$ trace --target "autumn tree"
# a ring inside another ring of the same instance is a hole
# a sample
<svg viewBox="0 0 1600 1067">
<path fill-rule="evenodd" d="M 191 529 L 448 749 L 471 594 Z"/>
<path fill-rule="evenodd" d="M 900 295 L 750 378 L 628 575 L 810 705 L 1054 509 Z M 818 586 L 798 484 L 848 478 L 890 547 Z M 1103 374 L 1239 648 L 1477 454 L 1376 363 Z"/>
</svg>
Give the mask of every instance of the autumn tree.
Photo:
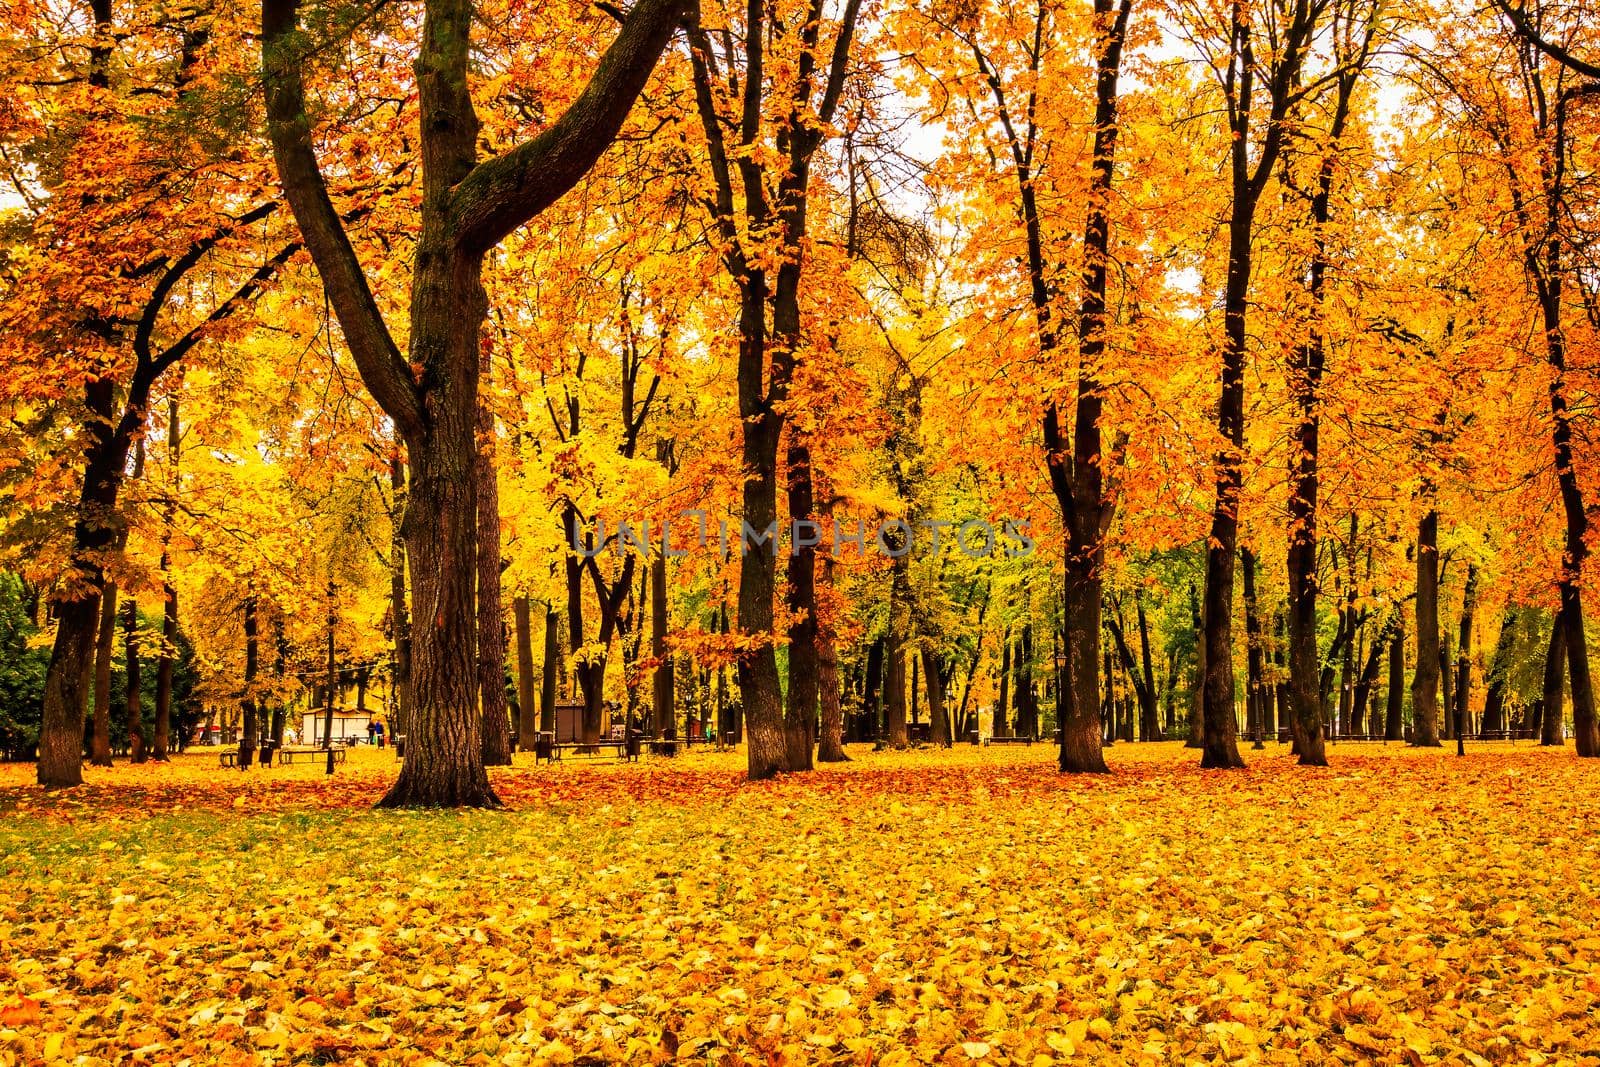
<svg viewBox="0 0 1600 1067">
<path fill-rule="evenodd" d="M 475 472 L 481 336 L 488 309 L 482 281 L 484 255 L 573 186 L 609 145 L 686 10 L 685 0 L 643 0 L 631 11 L 579 98 L 547 130 L 481 162 L 469 67 L 474 6 L 466 0 L 432 0 L 426 3 L 416 64 L 422 164 L 421 226 L 412 269 L 407 354 L 401 354 L 319 170 L 303 70 L 312 42 L 300 28 L 298 0 L 263 0 L 262 49 L 268 128 L 284 190 L 362 379 L 406 441 L 410 477 L 404 533 L 416 624 L 412 632 L 412 705 L 406 758 L 398 780 L 382 802 L 389 806 L 498 806 L 483 766 L 476 652 L 476 609 L 478 496 Z"/>
</svg>

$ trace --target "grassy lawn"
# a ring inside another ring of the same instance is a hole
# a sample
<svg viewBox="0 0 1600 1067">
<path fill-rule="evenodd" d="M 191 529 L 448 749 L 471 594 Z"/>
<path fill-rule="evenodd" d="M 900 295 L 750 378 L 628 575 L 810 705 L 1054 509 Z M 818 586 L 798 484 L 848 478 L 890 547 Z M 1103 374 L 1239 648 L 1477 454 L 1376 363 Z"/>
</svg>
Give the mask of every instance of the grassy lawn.
<svg viewBox="0 0 1600 1067">
<path fill-rule="evenodd" d="M 494 772 L 507 813 L 379 813 L 367 810 L 394 771 L 392 754 L 360 749 L 329 783 L 314 766 L 226 772 L 205 752 L 164 767 L 90 769 L 85 787 L 47 797 L 31 785 L 31 766 L 0 767 L 0 1060 L 9 1063 L 498 1063 L 585 1062 L 864 1063 L 1241 1062 L 1600 1063 L 1600 858 L 1592 767 L 1526 744 L 1473 746 L 1467 759 L 1368 744 L 1335 746 L 1331 771 L 1302 771 L 1275 745 L 1243 772 L 1202 772 L 1178 744 L 1116 746 L 1111 778 L 1060 778 L 1047 747 L 878 754 L 855 748 L 851 764 L 759 786 L 741 782 L 742 755 L 701 753 L 634 766 L 515 767 Z"/>
</svg>

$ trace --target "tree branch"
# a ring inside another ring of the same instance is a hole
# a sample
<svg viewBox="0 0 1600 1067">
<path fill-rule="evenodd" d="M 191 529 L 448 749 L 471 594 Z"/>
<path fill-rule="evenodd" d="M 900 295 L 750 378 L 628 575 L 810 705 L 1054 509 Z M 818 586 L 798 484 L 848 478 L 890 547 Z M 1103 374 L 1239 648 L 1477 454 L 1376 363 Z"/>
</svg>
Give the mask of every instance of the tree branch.
<svg viewBox="0 0 1600 1067">
<path fill-rule="evenodd" d="M 331 202 L 313 147 L 310 119 L 306 111 L 302 66 L 306 45 L 298 25 L 298 0 L 262 0 L 262 72 L 266 98 L 267 125 L 282 186 L 352 354 L 367 388 L 404 436 L 418 435 L 424 429 L 424 415 L 416 382 L 386 325 L 348 235 Z"/>
<path fill-rule="evenodd" d="M 690 10 L 690 0 L 638 0 L 582 94 L 551 128 L 501 155 L 478 164 L 454 190 L 450 212 L 459 248 L 472 253 L 483 253 L 560 198 L 582 178 L 613 140 L 676 28 Z"/>
</svg>

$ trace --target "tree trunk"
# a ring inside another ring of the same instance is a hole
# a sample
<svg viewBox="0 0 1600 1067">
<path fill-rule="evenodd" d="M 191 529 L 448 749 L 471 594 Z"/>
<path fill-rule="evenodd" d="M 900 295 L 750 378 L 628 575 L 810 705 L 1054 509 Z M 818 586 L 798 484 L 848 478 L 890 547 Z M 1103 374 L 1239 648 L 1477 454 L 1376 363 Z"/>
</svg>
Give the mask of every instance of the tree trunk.
<svg viewBox="0 0 1600 1067">
<path fill-rule="evenodd" d="M 1137 591 L 1135 597 L 1136 611 L 1140 638 L 1141 666 L 1145 692 L 1140 695 L 1141 720 L 1139 734 L 1141 741 L 1154 741 L 1162 739 L 1159 716 L 1158 702 L 1146 609 L 1141 595 Z"/>
<path fill-rule="evenodd" d="M 666 642 L 668 625 L 667 561 L 663 545 L 663 551 L 657 552 L 651 562 L 650 572 L 651 592 L 650 630 L 652 655 L 656 662 L 652 675 L 652 732 L 656 738 L 666 738 L 675 736 L 676 715 L 673 659 Z"/>
<path fill-rule="evenodd" d="M 107 581 L 102 590 L 100 601 L 100 618 L 93 659 L 94 695 L 90 750 L 91 764 L 98 766 L 111 766 L 113 762 L 110 740 L 110 686 L 117 625 L 118 588 L 115 582 Z"/>
<path fill-rule="evenodd" d="M 1511 667 L 1510 662 L 1514 648 L 1519 612 L 1515 606 L 1508 606 L 1502 622 L 1489 672 L 1488 687 L 1480 730 L 1483 734 L 1507 730 L 1509 726 L 1505 715 L 1507 692 L 1507 675 Z"/>
<path fill-rule="evenodd" d="M 879 635 L 869 647 L 865 666 L 864 691 L 858 740 L 877 740 L 881 712 L 882 681 L 884 674 L 884 660 L 885 638 Z"/>
<path fill-rule="evenodd" d="M 483 762 L 487 765 L 510 765 L 512 761 L 509 713 L 505 683 L 506 669 L 505 629 L 501 589 L 500 521 L 496 457 L 495 416 L 482 396 L 477 400 L 475 477 L 477 498 L 477 678 L 482 717 Z M 479 357 L 480 383 L 489 381 L 492 371 L 491 345 L 482 344 Z"/>
<path fill-rule="evenodd" d="M 1464 594 L 1459 633 L 1457 671 L 1453 705 L 1455 734 L 1458 744 L 1458 751 L 1464 752 L 1463 744 L 1470 727 L 1468 720 L 1471 685 L 1471 655 L 1477 583 L 1477 567 L 1469 564 Z"/>
<path fill-rule="evenodd" d="M 1419 522 L 1416 550 L 1416 665 L 1411 686 L 1413 710 L 1413 744 L 1423 747 L 1440 746 L 1438 693 L 1440 682 L 1440 648 L 1438 622 L 1438 585 L 1437 512 L 1430 507 Z"/>
<path fill-rule="evenodd" d="M 791 546 L 787 572 L 787 607 L 790 612 L 787 705 L 784 723 L 786 750 L 785 769 L 792 772 L 812 770 L 818 704 L 819 670 L 817 644 L 816 551 L 808 532 L 815 533 L 821 529 L 813 524 L 814 502 L 813 473 L 810 451 L 795 429 L 791 429 L 791 440 L 787 450 L 788 506 L 791 522 Z"/>
<path fill-rule="evenodd" d="M 909 587 L 905 564 L 907 557 L 903 554 L 895 558 L 891 589 L 890 623 L 886 646 L 885 698 L 886 720 L 886 738 L 888 746 L 898 750 L 906 748 L 908 743 L 906 724 L 906 667 L 905 640 L 910 621 Z"/>
<path fill-rule="evenodd" d="M 1541 745 L 1558 747 L 1564 744 L 1563 728 L 1564 722 L 1564 673 L 1566 662 L 1565 626 L 1563 617 L 1558 609 L 1553 619 L 1551 636 L 1544 668 L 1542 695 Z"/>
<path fill-rule="evenodd" d="M 1455 740 L 1455 665 L 1449 632 L 1442 634 L 1439 662 L 1442 695 L 1441 714 L 1441 732 L 1445 740 Z"/>
<path fill-rule="evenodd" d="M 838 667 L 837 636 L 833 612 L 835 607 L 826 612 L 819 612 L 817 630 L 818 669 L 821 710 L 821 725 L 817 749 L 817 762 L 842 762 L 850 760 L 843 747 L 844 723 L 843 719 L 841 682 Z M 821 582 L 824 589 L 832 593 L 835 581 L 835 559 L 830 553 L 821 556 Z M 830 596 L 829 605 L 836 605 L 837 601 Z M 825 508 L 824 516 L 830 513 Z"/>
<path fill-rule="evenodd" d="M 142 714 L 142 673 L 139 655 L 137 599 L 129 595 L 124 606 L 126 723 L 131 763 L 144 763 L 148 758 L 144 737 Z"/>
<path fill-rule="evenodd" d="M 480 164 L 477 160 L 479 125 L 468 86 L 473 6 L 468 0 L 427 0 L 416 67 L 422 170 L 421 211 L 412 271 L 408 354 L 401 356 L 320 175 L 305 98 L 297 0 L 262 0 L 262 51 L 268 132 L 286 195 L 362 378 L 405 439 L 413 475 L 404 528 L 415 610 L 412 717 L 402 769 L 383 806 L 499 806 L 484 769 L 478 691 L 476 613 L 478 495 L 475 475 L 480 339 L 488 308 L 481 280 L 482 257 L 506 235 L 535 216 L 579 180 L 617 133 L 684 12 L 684 0 L 639 0 L 574 105 L 542 134 Z"/>
<path fill-rule="evenodd" d="M 1404 668 L 1405 638 L 1402 613 L 1399 618 L 1389 646 L 1388 684 L 1385 731 L 1384 736 L 1385 741 L 1398 741 L 1404 738 L 1403 726 Z"/>
<path fill-rule="evenodd" d="M 928 698 L 930 737 L 932 743 L 940 747 L 951 747 L 951 734 L 948 714 L 946 689 L 948 680 L 946 669 L 942 667 L 933 651 L 924 645 L 920 652 Z"/>
<path fill-rule="evenodd" d="M 390 453 L 390 481 L 392 496 L 390 582 L 390 609 L 394 664 L 394 678 L 396 721 L 390 724 L 392 733 L 397 737 L 409 729 L 412 704 L 411 655 L 411 627 L 406 594 L 406 556 L 402 525 L 406 507 L 406 480 L 403 462 L 398 444 Z"/>
<path fill-rule="evenodd" d="M 167 417 L 167 446 L 171 473 L 170 498 L 164 507 L 162 548 L 158 570 L 162 576 L 163 604 L 162 640 L 157 659 L 154 736 L 151 759 L 162 763 L 169 759 L 172 685 L 178 632 L 178 594 L 172 579 L 171 541 L 174 524 L 175 498 L 179 490 L 178 469 L 181 441 L 177 393 L 169 391 Z"/>
<path fill-rule="evenodd" d="M 1203 610 L 1196 596 L 1195 588 L 1191 582 L 1189 589 L 1190 608 L 1195 641 L 1195 669 L 1193 690 L 1191 696 L 1188 737 L 1185 744 L 1186 748 L 1203 749 L 1205 736 L 1204 697 L 1204 680 L 1206 672 L 1206 648 Z"/>
<path fill-rule="evenodd" d="M 253 593 L 246 596 L 243 606 L 243 624 L 245 640 L 245 666 L 240 706 L 242 725 L 237 762 L 241 770 L 248 769 L 254 762 L 259 734 L 258 712 L 256 694 L 259 659 L 257 600 Z"/>
<path fill-rule="evenodd" d="M 525 752 L 533 751 L 535 734 L 539 731 L 539 711 L 536 693 L 531 631 L 531 602 L 525 594 L 514 597 L 513 604 L 517 665 L 518 719 L 518 749 Z"/>
<path fill-rule="evenodd" d="M 1008 737 L 1012 736 L 1008 703 L 1009 697 L 1011 650 L 1009 628 L 1002 633 L 1002 655 L 999 667 L 998 691 L 992 724 L 992 734 L 996 737 Z"/>
<path fill-rule="evenodd" d="M 1253 741 L 1258 748 L 1262 745 L 1263 715 L 1262 705 L 1264 681 L 1262 636 L 1255 585 L 1256 558 L 1254 552 L 1247 546 L 1240 550 L 1243 573 L 1243 586 L 1247 640 L 1247 717 Z"/>
</svg>

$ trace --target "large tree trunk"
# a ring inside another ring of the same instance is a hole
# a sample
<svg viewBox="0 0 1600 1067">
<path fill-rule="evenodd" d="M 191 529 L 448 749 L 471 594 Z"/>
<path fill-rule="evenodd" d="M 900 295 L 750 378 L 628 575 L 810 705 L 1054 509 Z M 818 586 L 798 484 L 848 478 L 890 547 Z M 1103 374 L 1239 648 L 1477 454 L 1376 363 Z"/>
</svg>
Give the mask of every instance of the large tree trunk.
<svg viewBox="0 0 1600 1067">
<path fill-rule="evenodd" d="M 505 629 L 501 590 L 500 526 L 494 413 L 480 397 L 476 414 L 477 446 L 475 472 L 477 499 L 477 678 L 483 725 L 482 732 L 483 761 L 488 765 L 509 765 L 512 761 L 509 715 L 505 681 L 506 669 Z M 489 381 L 492 368 L 491 346 L 483 344 L 480 353 L 480 381 Z"/>
<path fill-rule="evenodd" d="M 427 0 L 416 67 L 422 168 L 421 215 L 411 281 L 409 352 L 403 357 L 386 325 L 319 171 L 303 83 L 304 37 L 299 33 L 297 0 L 262 0 L 262 53 L 268 129 L 283 187 L 364 382 L 405 438 L 412 477 L 404 529 L 414 602 L 413 711 L 401 773 L 382 803 L 387 806 L 499 806 L 483 764 L 475 598 L 479 493 L 475 476 L 480 337 L 488 309 L 480 272 L 486 252 L 573 186 L 614 138 L 684 12 L 685 0 L 639 0 L 577 101 L 550 128 L 493 159 L 477 163 L 479 125 L 467 83 L 474 5 L 468 0 Z"/>
<path fill-rule="evenodd" d="M 1217 410 L 1217 428 L 1224 443 L 1215 457 L 1215 500 L 1206 550 L 1202 639 L 1203 645 L 1202 706 L 1204 729 L 1201 766 L 1208 768 L 1237 768 L 1245 766 L 1236 745 L 1232 627 L 1235 565 L 1244 440 L 1244 377 L 1247 348 L 1246 319 L 1251 267 L 1251 240 L 1255 203 L 1241 175 L 1236 177 L 1229 231 L 1230 238 L 1225 303 L 1220 399 Z"/>
<path fill-rule="evenodd" d="M 1438 622 L 1438 583 L 1437 512 L 1430 507 L 1419 522 L 1416 550 L 1416 665 L 1411 686 L 1413 711 L 1413 744 L 1424 747 L 1440 746 L 1438 693 L 1440 681 L 1440 648 Z"/>
<path fill-rule="evenodd" d="M 1043 428 L 1047 465 L 1067 536 L 1063 580 L 1066 674 L 1073 692 L 1061 700 L 1058 768 L 1065 773 L 1106 773 L 1098 711 L 1104 542 L 1114 505 L 1106 490 L 1107 462 L 1100 425 L 1104 402 L 1100 377 L 1106 342 L 1108 266 L 1110 262 L 1111 204 L 1119 130 L 1118 87 L 1121 60 L 1132 0 L 1093 0 L 1097 27 L 1095 111 L 1089 188 L 1085 216 L 1081 297 L 1078 309 L 1078 382 L 1070 451 L 1054 400 L 1046 405 Z M 1019 171 L 1034 307 L 1039 326 L 1041 350 L 1049 353 L 1056 345 L 1045 259 L 1031 174 L 1025 166 Z"/>
<path fill-rule="evenodd" d="M 1570 673 L 1575 749 L 1579 757 L 1600 757 L 1600 724 L 1597 719 L 1582 610 L 1581 589 L 1583 568 L 1587 557 L 1587 514 L 1573 459 L 1571 420 L 1567 397 L 1566 339 L 1561 319 L 1563 271 L 1560 235 L 1552 236 L 1546 244 L 1542 272 L 1535 268 L 1542 311 L 1548 361 L 1552 369 L 1549 393 L 1552 416 L 1552 438 L 1555 464 L 1565 520 L 1564 558 L 1559 584 L 1560 610 L 1565 622 L 1563 635 Z"/>
<path fill-rule="evenodd" d="M 241 699 L 242 725 L 237 762 L 241 770 L 247 769 L 253 764 L 259 735 L 258 708 L 256 697 L 256 687 L 259 663 L 257 600 L 253 593 L 246 596 L 243 606 L 243 625 L 245 640 L 245 666 Z"/>
</svg>

